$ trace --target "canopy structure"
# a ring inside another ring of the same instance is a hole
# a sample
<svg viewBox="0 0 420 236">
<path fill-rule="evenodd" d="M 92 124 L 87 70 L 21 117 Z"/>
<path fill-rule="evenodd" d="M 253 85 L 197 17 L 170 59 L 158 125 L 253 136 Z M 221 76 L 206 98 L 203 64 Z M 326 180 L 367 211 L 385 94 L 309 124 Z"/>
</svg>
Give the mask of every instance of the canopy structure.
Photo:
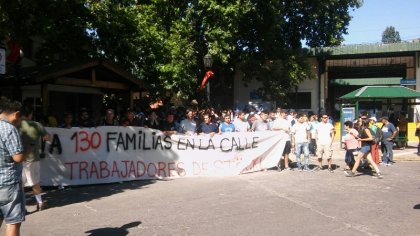
<svg viewBox="0 0 420 236">
<path fill-rule="evenodd" d="M 358 101 L 365 100 L 388 99 L 413 99 L 420 98 L 420 92 L 403 86 L 365 86 L 354 91 L 344 95 L 339 98 L 341 100 L 349 100 Z"/>
</svg>

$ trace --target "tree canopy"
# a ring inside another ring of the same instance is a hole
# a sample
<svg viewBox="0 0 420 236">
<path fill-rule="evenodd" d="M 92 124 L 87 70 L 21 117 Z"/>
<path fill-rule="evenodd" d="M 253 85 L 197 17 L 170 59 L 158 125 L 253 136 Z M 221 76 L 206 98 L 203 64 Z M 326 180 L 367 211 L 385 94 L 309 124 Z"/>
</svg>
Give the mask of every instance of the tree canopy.
<svg viewBox="0 0 420 236">
<path fill-rule="evenodd" d="M 169 91 L 182 98 L 198 97 L 197 90 L 205 69 L 201 58 L 209 52 L 215 60 L 213 68 L 216 74 L 215 93 L 221 96 L 226 95 L 226 90 L 232 87 L 233 76 L 236 70 L 241 68 L 245 81 L 254 78 L 261 80 L 264 86 L 259 90 L 263 96 L 273 100 L 282 97 L 287 90 L 293 88 L 303 80 L 310 77 L 309 69 L 305 61 L 305 55 L 302 49 L 305 43 L 310 47 L 332 46 L 341 44 L 350 20 L 349 10 L 362 6 L 363 0 L 274 1 L 244 0 L 229 1 L 211 0 L 147 0 L 143 1 L 129 0 L 63 0 L 59 1 L 33 0 L 24 0 L 14 1 L 0 0 L 0 35 L 2 39 L 11 38 L 25 46 L 37 38 L 42 50 L 34 57 L 38 63 L 79 60 L 83 58 L 105 58 L 121 65 L 140 79 L 151 85 L 151 95 Z"/>
<path fill-rule="evenodd" d="M 394 43 L 401 42 L 401 39 L 398 31 L 392 26 L 388 26 L 384 31 L 382 34 L 382 43 Z"/>
</svg>

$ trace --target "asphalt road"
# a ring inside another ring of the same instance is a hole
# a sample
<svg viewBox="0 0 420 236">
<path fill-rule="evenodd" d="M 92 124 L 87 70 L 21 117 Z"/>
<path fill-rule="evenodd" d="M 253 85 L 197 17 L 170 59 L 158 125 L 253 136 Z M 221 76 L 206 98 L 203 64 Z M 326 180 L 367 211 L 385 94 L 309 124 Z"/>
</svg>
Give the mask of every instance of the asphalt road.
<svg viewBox="0 0 420 236">
<path fill-rule="evenodd" d="M 50 208 L 44 211 L 30 213 L 21 227 L 22 235 L 38 235 L 42 236 L 55 235 L 110 235 L 114 236 L 127 235 L 420 235 L 420 163 L 414 148 L 396 151 L 396 165 L 388 167 L 381 167 L 385 179 L 374 179 L 369 172 L 361 173 L 355 178 L 344 177 L 342 157 L 336 159 L 337 168 L 333 174 L 325 170 L 315 172 L 281 171 L 271 170 L 230 177 L 208 177 L 182 178 L 169 180 L 137 181 L 121 183 L 67 188 L 63 190 L 48 189 L 44 197 L 49 202 Z M 32 197 L 28 202 L 28 210 L 32 212 L 35 208 Z"/>
</svg>

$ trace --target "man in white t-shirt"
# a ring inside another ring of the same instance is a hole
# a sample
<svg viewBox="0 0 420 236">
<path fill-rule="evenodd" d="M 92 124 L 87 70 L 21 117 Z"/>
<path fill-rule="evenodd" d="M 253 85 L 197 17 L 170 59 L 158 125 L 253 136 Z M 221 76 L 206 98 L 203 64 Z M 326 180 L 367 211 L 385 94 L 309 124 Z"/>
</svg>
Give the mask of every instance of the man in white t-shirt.
<svg viewBox="0 0 420 236">
<path fill-rule="evenodd" d="M 310 131 L 310 127 L 305 118 L 307 117 L 302 114 L 297 114 L 296 118 L 297 122 L 293 125 L 291 129 L 292 137 L 292 146 L 295 150 L 296 160 L 298 170 L 310 171 L 309 170 L 309 153 Z M 304 156 L 304 166 L 302 169 L 301 160 L 301 156 L 302 152 Z"/>
<path fill-rule="evenodd" d="M 190 109 L 189 108 L 186 112 L 186 119 L 182 120 L 180 126 L 180 132 L 185 134 L 188 135 L 193 135 L 196 131 L 197 125 L 194 119 L 194 115 L 192 110 Z"/>
<path fill-rule="evenodd" d="M 286 119 L 287 117 L 287 113 L 285 110 L 281 110 L 280 115 L 280 117 L 274 120 L 271 130 L 276 131 L 281 131 L 280 133 L 286 141 L 282 156 L 283 156 L 284 160 L 285 171 L 286 170 L 292 170 L 289 166 L 289 155 L 291 151 L 290 132 L 290 122 Z M 283 158 L 280 158 L 278 163 L 277 166 L 278 170 L 281 171 L 281 159 Z"/>
<path fill-rule="evenodd" d="M 235 119 L 233 123 L 235 127 L 235 132 L 246 132 L 250 130 L 250 126 L 248 121 L 246 120 L 245 113 L 243 111 L 239 111 L 236 118 Z"/>
<path fill-rule="evenodd" d="M 328 122 L 328 115 L 324 113 L 321 117 L 321 122 L 317 125 L 316 130 L 316 141 L 318 156 L 319 165 L 317 169 L 322 169 L 322 160 L 324 156 L 327 158 L 328 162 L 328 168 L 329 172 L 333 173 L 332 164 L 332 144 L 334 139 L 335 133 L 335 129 L 333 125 Z"/>
</svg>

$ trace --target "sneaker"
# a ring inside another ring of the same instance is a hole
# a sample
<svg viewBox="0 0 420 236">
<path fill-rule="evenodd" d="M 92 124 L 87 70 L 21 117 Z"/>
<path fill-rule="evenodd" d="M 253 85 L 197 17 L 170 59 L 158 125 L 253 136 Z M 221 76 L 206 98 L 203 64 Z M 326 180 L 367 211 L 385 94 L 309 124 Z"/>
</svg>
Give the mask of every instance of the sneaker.
<svg viewBox="0 0 420 236">
<path fill-rule="evenodd" d="M 36 211 L 41 211 L 47 209 L 48 207 L 46 203 L 47 202 L 41 202 L 43 203 L 38 203 L 37 206 Z"/>
<path fill-rule="evenodd" d="M 285 171 L 286 170 L 292 171 L 293 169 L 290 167 L 285 167 Z"/>
<path fill-rule="evenodd" d="M 280 165 L 277 165 L 279 166 L 275 166 L 277 167 L 277 171 L 281 172 L 282 170 Z"/>
<path fill-rule="evenodd" d="M 382 162 L 379 164 L 382 165 L 387 166 L 388 163 Z"/>
<path fill-rule="evenodd" d="M 377 178 L 379 179 L 383 179 L 383 174 L 382 176 L 381 172 L 378 172 L 376 175 Z"/>
<path fill-rule="evenodd" d="M 304 166 L 303 171 L 308 172 L 306 171 L 310 171 L 311 170 L 307 167 L 305 167 Z"/>
<path fill-rule="evenodd" d="M 328 170 L 330 173 L 334 173 L 333 169 L 332 168 L 328 168 Z"/>
<path fill-rule="evenodd" d="M 355 175 L 355 173 L 351 171 L 346 171 L 344 172 L 347 178 L 348 177 L 354 177 Z"/>
<path fill-rule="evenodd" d="M 311 170 L 314 171 L 318 171 L 322 169 L 323 168 L 318 166 L 316 167 L 315 167 Z"/>
</svg>

